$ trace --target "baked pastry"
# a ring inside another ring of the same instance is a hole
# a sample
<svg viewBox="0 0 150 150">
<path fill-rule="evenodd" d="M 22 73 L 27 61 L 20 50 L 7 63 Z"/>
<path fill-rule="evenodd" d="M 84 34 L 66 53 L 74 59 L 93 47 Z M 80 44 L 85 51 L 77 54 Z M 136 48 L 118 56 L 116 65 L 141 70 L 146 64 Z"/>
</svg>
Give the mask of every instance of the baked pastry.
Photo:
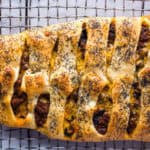
<svg viewBox="0 0 150 150">
<path fill-rule="evenodd" d="M 19 34 L 2 36 L 0 38 L 0 122 L 5 125 L 12 127 L 27 128 L 34 129 L 52 138 L 77 141 L 95 141 L 118 140 L 131 140 L 150 141 L 150 50 L 150 21 L 148 17 L 131 18 L 123 17 L 115 18 L 88 18 L 73 22 L 54 25 L 48 27 L 25 31 Z"/>
</svg>

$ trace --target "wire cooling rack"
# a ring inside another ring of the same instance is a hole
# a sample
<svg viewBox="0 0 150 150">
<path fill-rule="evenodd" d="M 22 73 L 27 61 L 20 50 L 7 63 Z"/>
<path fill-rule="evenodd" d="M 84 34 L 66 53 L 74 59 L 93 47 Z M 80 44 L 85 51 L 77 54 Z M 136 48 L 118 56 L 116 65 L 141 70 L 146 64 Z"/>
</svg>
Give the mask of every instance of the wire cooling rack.
<svg viewBox="0 0 150 150">
<path fill-rule="evenodd" d="M 33 27 L 45 26 L 51 24 L 60 22 L 64 22 L 78 19 L 89 16 L 133 16 L 150 15 L 150 0 L 0 0 L 0 34 L 8 34 L 20 32 L 26 29 Z M 90 143 L 86 142 L 84 143 L 70 142 L 66 142 L 58 140 L 51 140 L 37 132 L 31 130 L 25 129 L 21 129 L 9 128 L 4 126 L 0 126 L 0 150 L 13 150 L 21 149 L 19 150 L 29 149 L 47 150 L 45 149 L 53 150 L 57 149 L 66 150 L 66 149 L 71 150 L 82 150 L 86 149 L 93 150 L 103 150 L 101 149 L 110 150 L 119 150 L 124 149 L 131 150 L 135 149 L 136 150 L 140 149 L 143 150 L 150 150 L 150 143 L 131 141 L 108 142 Z"/>
</svg>

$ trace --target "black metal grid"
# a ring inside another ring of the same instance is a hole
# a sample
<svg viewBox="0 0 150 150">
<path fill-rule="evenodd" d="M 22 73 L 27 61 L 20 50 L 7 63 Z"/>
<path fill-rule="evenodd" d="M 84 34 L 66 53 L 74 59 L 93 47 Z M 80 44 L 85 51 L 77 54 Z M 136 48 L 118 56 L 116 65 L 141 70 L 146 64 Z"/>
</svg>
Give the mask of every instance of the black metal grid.
<svg viewBox="0 0 150 150">
<path fill-rule="evenodd" d="M 25 29 L 32 27 L 37 27 L 45 25 L 50 25 L 48 24 L 73 20 L 89 16 L 118 16 L 118 14 L 128 16 L 140 16 L 145 14 L 149 14 L 150 11 L 149 0 L 0 0 L 0 29 L 2 34 L 13 33 L 19 32 Z M 5 32 L 3 31 L 6 30 Z"/>
<path fill-rule="evenodd" d="M 33 27 L 45 26 L 53 23 L 64 22 L 78 19 L 89 16 L 137 16 L 146 15 L 150 14 L 150 0 L 0 0 L 0 34 L 8 34 L 20 32 L 26 29 Z M 15 149 L 13 150 L 20 149 L 38 149 L 43 150 L 47 149 L 51 150 L 60 149 L 76 150 L 78 149 L 101 150 L 99 149 L 111 150 L 118 149 L 116 150 L 126 149 L 131 150 L 133 149 L 150 150 L 150 143 L 132 141 L 124 142 L 126 141 L 112 142 L 89 143 L 87 142 L 83 143 L 71 142 L 65 142 L 58 140 L 52 140 L 34 131 L 26 129 L 16 129 L 8 128 L 4 126 L 0 126 L 0 150 L 7 149 Z"/>
</svg>

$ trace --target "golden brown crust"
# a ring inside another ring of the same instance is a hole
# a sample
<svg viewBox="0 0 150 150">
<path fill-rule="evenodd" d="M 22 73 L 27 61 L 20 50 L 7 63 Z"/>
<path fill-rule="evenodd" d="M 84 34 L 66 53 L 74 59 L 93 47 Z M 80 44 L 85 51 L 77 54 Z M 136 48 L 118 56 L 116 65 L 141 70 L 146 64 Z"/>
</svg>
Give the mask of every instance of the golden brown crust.
<svg viewBox="0 0 150 150">
<path fill-rule="evenodd" d="M 88 18 L 73 22 L 60 24 L 33 30 L 25 31 L 19 34 L 0 37 L 0 122 L 5 125 L 12 127 L 29 128 L 37 130 L 51 138 L 76 141 L 95 141 L 118 140 L 133 140 L 150 141 L 150 57 L 150 26 L 149 15 L 144 17 L 134 18 L 121 17 L 115 18 Z M 14 110 L 19 107 L 18 111 Z M 24 94 L 24 100 L 22 97 Z"/>
</svg>

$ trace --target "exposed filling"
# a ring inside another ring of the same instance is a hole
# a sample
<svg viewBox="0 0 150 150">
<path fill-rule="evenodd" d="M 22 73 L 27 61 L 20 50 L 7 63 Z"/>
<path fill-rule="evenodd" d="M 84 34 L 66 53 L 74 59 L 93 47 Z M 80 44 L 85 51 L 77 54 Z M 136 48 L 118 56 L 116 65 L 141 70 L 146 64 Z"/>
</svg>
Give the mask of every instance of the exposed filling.
<svg viewBox="0 0 150 150">
<path fill-rule="evenodd" d="M 84 61 L 86 50 L 86 45 L 88 36 L 87 33 L 86 27 L 86 23 L 83 23 L 82 28 L 82 30 L 78 44 L 78 50 L 76 56 L 77 54 L 76 58 L 77 56 L 77 68 L 79 73 L 83 71 L 84 65 Z"/>
<path fill-rule="evenodd" d="M 111 89 L 109 86 L 106 86 L 102 92 L 103 93 L 99 95 L 97 104 L 97 108 L 95 112 L 94 113 L 93 118 L 93 122 L 96 129 L 100 134 L 106 134 L 110 118 L 112 107 Z"/>
<path fill-rule="evenodd" d="M 29 61 L 29 52 L 27 46 L 26 47 L 22 55 L 20 67 L 19 76 L 17 80 L 14 85 L 14 93 L 11 100 L 11 105 L 14 113 L 17 117 L 21 118 L 25 118 L 28 112 L 27 105 L 27 94 L 21 91 L 20 87 L 21 87 L 22 78 L 24 74 L 24 72 L 28 69 Z"/>
<path fill-rule="evenodd" d="M 66 105 L 65 106 L 65 111 L 64 126 L 64 135 L 67 137 L 72 137 L 73 135 L 77 129 L 75 122 L 76 115 L 77 109 L 77 103 L 76 105 L 78 98 L 78 89 L 77 89 L 74 91 L 68 96 Z"/>
<path fill-rule="evenodd" d="M 42 125 L 46 122 L 48 113 L 49 111 L 50 99 L 50 95 L 48 94 L 41 94 L 38 99 L 37 105 L 35 107 L 35 121 L 38 127 L 39 125 L 39 127 L 44 126 Z"/>
<path fill-rule="evenodd" d="M 150 41 L 150 31 L 148 25 L 144 24 L 143 23 L 141 30 L 141 32 L 137 49 L 136 54 L 137 52 L 136 65 L 136 70 L 135 75 L 136 81 L 133 83 L 131 92 L 130 107 L 130 113 L 128 125 L 127 130 L 128 134 L 132 134 L 137 125 L 137 124 L 139 120 L 141 104 L 140 106 L 141 93 L 141 90 L 139 86 L 139 80 L 137 75 L 140 70 L 144 67 L 145 62 L 147 58 L 148 53 L 147 42 Z M 142 80 L 141 86 L 142 85 L 148 82 L 146 80 Z"/>
<path fill-rule="evenodd" d="M 137 49 L 137 57 L 136 66 L 136 70 L 137 72 L 142 68 L 144 67 L 144 62 L 146 61 L 148 53 L 148 48 L 146 48 L 147 45 L 150 40 L 150 30 L 148 26 L 149 25 L 143 24 L 141 30 L 140 38 L 139 41 Z"/>
<path fill-rule="evenodd" d="M 57 55 L 59 42 L 59 39 L 57 38 L 52 52 L 52 56 L 50 62 L 51 60 L 50 65 L 51 70 L 55 69 L 54 68 L 55 60 Z"/>
<path fill-rule="evenodd" d="M 115 34 L 116 36 L 115 29 L 115 22 L 113 22 L 115 21 L 111 22 L 109 30 L 108 43 L 109 46 L 110 44 L 113 45 L 115 40 Z"/>
<path fill-rule="evenodd" d="M 78 47 L 80 48 L 81 54 L 81 58 L 84 59 L 85 55 L 86 47 L 87 37 L 86 24 L 83 24 L 82 29 L 82 30 L 79 42 L 78 43 Z"/>
<path fill-rule="evenodd" d="M 116 22 L 112 21 L 109 28 L 108 42 L 107 43 L 108 46 L 106 55 L 107 59 L 107 65 L 109 65 L 111 61 L 112 56 L 113 48 L 114 43 L 116 34 L 115 23 Z"/>
<path fill-rule="evenodd" d="M 142 77 L 140 79 L 140 84 L 142 87 L 146 87 L 150 85 L 150 70 L 148 69 L 144 71 Z"/>
<path fill-rule="evenodd" d="M 132 87 L 131 94 L 130 103 L 129 108 L 130 106 L 130 113 L 128 125 L 127 130 L 128 134 L 134 133 L 133 132 L 137 125 L 140 115 L 140 109 L 141 105 L 140 107 L 141 90 L 139 87 L 139 83 L 137 82 L 133 82 Z"/>
<path fill-rule="evenodd" d="M 107 113 L 106 110 L 102 109 L 101 110 L 97 110 L 94 114 L 93 121 L 95 125 L 96 130 L 101 134 L 105 134 L 107 131 L 108 124 L 110 119 L 110 114 Z"/>
<path fill-rule="evenodd" d="M 53 51 L 55 52 L 59 51 L 58 50 L 59 39 L 57 37 L 57 39 L 54 46 Z"/>
<path fill-rule="evenodd" d="M 15 115 L 20 118 L 25 118 L 27 114 L 28 110 L 27 112 L 27 94 L 23 92 L 19 93 L 15 93 L 12 98 L 11 104 Z"/>
</svg>

